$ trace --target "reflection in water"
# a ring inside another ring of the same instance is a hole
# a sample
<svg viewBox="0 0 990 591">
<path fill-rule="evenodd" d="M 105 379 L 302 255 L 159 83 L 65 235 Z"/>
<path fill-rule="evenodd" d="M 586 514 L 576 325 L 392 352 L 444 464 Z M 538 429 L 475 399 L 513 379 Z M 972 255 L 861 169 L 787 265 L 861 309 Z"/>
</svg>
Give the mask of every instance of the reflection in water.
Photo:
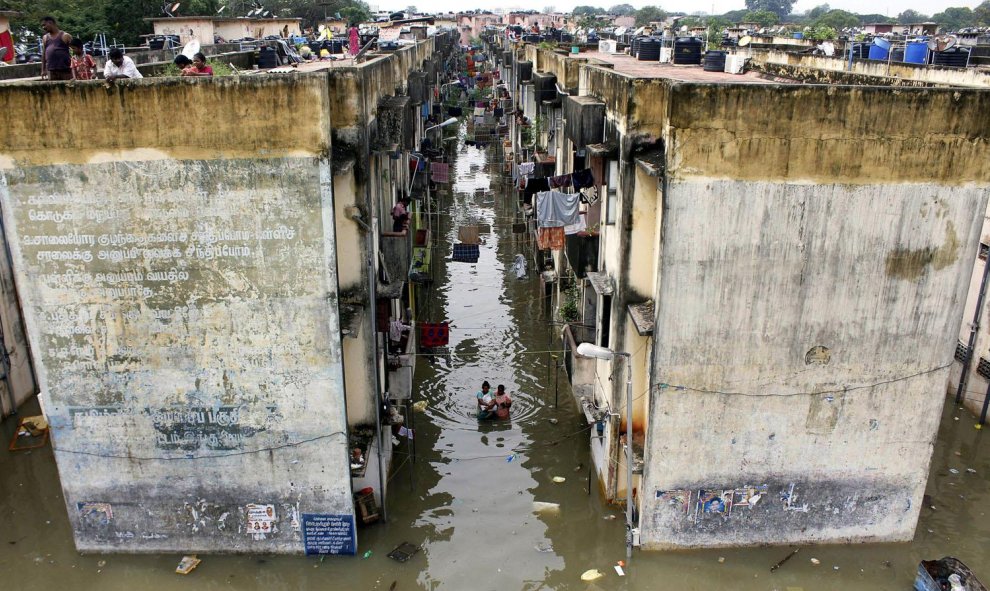
<svg viewBox="0 0 990 591">
<path fill-rule="evenodd" d="M 625 557 L 623 516 L 618 509 L 603 506 L 595 486 L 590 487 L 587 431 L 561 373 L 559 408 L 554 407 L 553 371 L 548 366 L 548 330 L 536 274 L 519 281 L 509 269 L 521 246 L 511 231 L 515 197 L 504 190 L 492 160 L 500 157 L 495 149 L 467 148 L 461 142 L 455 164 L 453 190 L 442 195 L 442 231 L 433 260 L 437 280 L 418 297 L 429 304 L 420 320 L 453 322 L 449 354 L 420 357 L 416 370 L 416 398 L 427 402 L 426 410 L 415 417 L 415 439 L 395 451 L 395 467 L 389 477 L 389 522 L 359 530 L 359 557 L 306 558 L 302 557 L 210 556 L 188 578 L 173 574 L 179 556 L 81 556 L 75 553 L 50 449 L 17 454 L 0 451 L 0 570 L 21 591 L 48 589 L 221 588 L 257 590 L 334 589 L 423 589 L 482 590 L 555 589 L 816 590 L 910 590 L 918 559 L 949 554 L 965 560 L 985 582 L 990 580 L 990 522 L 985 509 L 989 502 L 990 449 L 968 413 L 947 405 L 929 479 L 930 506 L 923 509 L 915 541 L 909 544 L 807 547 L 771 576 L 768 569 L 791 551 L 785 547 L 667 553 L 635 553 L 623 579 L 611 567 Z M 514 400 L 510 422 L 478 422 L 474 395 L 485 380 L 506 386 Z M 477 265 L 448 261 L 458 225 L 478 221 L 489 225 Z M 423 548 L 405 564 L 390 560 L 386 553 L 404 541 Z M 581 573 L 595 567 L 606 576 L 592 584 L 580 582 Z M 14 426 L 8 419 L 0 432 L 6 442 Z"/>
</svg>

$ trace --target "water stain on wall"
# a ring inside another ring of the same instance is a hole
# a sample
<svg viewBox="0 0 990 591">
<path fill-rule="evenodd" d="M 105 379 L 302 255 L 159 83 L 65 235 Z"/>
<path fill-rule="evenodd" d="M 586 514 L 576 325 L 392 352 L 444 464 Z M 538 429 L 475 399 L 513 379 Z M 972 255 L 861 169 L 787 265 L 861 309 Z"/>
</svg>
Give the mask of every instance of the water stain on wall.
<svg viewBox="0 0 990 591">
<path fill-rule="evenodd" d="M 957 259 L 960 245 L 954 226 L 950 221 L 946 223 L 945 240 L 941 246 L 937 248 L 931 246 L 917 249 L 901 248 L 894 249 L 886 258 L 886 276 L 912 281 L 916 281 L 927 271 L 930 266 L 939 271 L 949 266 Z"/>
</svg>

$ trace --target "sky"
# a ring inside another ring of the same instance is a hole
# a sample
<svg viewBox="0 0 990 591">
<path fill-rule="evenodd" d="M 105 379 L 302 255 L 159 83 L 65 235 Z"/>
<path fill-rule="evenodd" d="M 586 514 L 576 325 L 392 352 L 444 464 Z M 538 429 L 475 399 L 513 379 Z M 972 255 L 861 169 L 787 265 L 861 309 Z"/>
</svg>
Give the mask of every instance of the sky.
<svg viewBox="0 0 990 591">
<path fill-rule="evenodd" d="M 567 12 L 576 5 L 600 6 L 604 8 L 621 3 L 628 3 L 638 8 L 647 5 L 658 5 L 665 10 L 691 13 L 701 11 L 718 14 L 745 8 L 744 0 L 621 0 L 609 0 L 605 2 L 590 0 L 540 0 L 526 4 L 516 4 L 502 0 L 394 0 L 371 0 L 369 4 L 378 6 L 382 9 L 400 9 L 412 4 L 423 12 L 444 12 L 477 9 L 492 9 L 497 8 L 527 10 L 541 10 L 547 6 L 552 6 L 558 11 Z M 879 13 L 893 17 L 905 10 L 910 9 L 929 15 L 943 11 L 946 7 L 963 6 L 973 8 L 982 0 L 883 0 L 865 3 L 861 0 L 797 0 L 792 11 L 799 13 L 804 12 L 820 4 L 827 3 L 832 9 L 841 9 L 856 13 Z"/>
</svg>

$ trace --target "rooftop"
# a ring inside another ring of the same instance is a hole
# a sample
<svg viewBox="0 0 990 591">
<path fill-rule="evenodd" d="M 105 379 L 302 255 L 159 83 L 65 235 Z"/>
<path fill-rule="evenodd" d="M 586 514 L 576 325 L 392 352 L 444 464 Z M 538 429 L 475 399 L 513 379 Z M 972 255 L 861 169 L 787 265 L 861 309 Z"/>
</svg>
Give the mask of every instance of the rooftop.
<svg viewBox="0 0 990 591">
<path fill-rule="evenodd" d="M 614 70 L 619 73 L 638 78 L 665 78 L 685 82 L 752 84 L 780 84 L 778 80 L 771 81 L 764 78 L 757 72 L 747 72 L 743 74 L 733 74 L 722 72 L 707 72 L 700 66 L 692 66 L 676 65 L 651 61 L 642 61 L 625 54 L 612 54 L 593 51 L 579 54 L 570 54 L 569 58 L 596 60 L 614 65 Z"/>
</svg>

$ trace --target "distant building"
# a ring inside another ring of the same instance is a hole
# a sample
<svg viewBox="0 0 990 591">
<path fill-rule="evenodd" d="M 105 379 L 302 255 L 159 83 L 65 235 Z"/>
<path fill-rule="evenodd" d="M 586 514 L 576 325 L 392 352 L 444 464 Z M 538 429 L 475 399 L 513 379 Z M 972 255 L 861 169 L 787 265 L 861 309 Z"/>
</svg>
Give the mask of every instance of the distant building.
<svg viewBox="0 0 990 591">
<path fill-rule="evenodd" d="M 151 18 L 146 20 L 152 23 L 155 35 L 177 35 L 181 45 L 196 39 L 201 45 L 212 44 L 217 36 L 227 40 L 249 38 L 260 39 L 267 36 L 297 36 L 301 34 L 301 18 L 256 19 L 252 18 L 215 18 L 211 16 L 188 16 L 169 18 Z"/>
<path fill-rule="evenodd" d="M 896 25 L 889 23 L 871 23 L 864 25 L 863 29 L 864 33 L 869 34 L 877 35 L 879 34 L 892 33 Z"/>
</svg>

